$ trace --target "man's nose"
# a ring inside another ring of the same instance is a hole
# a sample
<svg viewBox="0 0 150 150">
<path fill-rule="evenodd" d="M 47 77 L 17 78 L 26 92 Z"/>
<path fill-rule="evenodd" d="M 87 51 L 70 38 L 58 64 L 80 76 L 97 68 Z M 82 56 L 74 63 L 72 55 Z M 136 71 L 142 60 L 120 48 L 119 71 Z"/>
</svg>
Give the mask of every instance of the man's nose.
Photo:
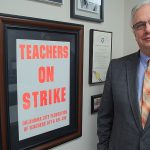
<svg viewBox="0 0 150 150">
<path fill-rule="evenodd" d="M 146 24 L 145 31 L 150 33 L 150 22 L 147 22 Z"/>
</svg>

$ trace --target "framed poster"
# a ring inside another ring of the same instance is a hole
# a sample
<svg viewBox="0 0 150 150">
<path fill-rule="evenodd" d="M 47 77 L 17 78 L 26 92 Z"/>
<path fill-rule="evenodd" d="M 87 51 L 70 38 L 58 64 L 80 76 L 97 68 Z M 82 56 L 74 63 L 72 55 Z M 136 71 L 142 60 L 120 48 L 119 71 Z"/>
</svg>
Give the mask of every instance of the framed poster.
<svg viewBox="0 0 150 150">
<path fill-rule="evenodd" d="M 98 110 L 100 106 L 102 95 L 103 94 L 97 94 L 99 95 L 95 95 L 91 96 L 91 114 L 98 112 Z"/>
<path fill-rule="evenodd" d="M 90 32 L 90 37 L 89 60 L 89 84 L 97 84 L 105 82 L 106 75 L 109 64 L 111 59 L 112 51 L 112 32 L 107 31 L 103 31 L 91 29 Z"/>
<path fill-rule="evenodd" d="M 4 14 L 0 14 L 0 69 L 1 73 L 0 78 L 1 83 L 0 88 L 1 97 L 0 98 L 0 107 L 2 143 L 2 149 L 18 150 L 25 149 L 36 149 L 40 150 L 47 149 L 81 136 L 82 134 L 82 95 L 83 73 L 83 34 L 84 29 L 83 25 L 66 23 L 40 19 L 6 15 Z"/>
<path fill-rule="evenodd" d="M 93 0 L 95 1 L 91 0 L 72 0 L 70 1 L 71 7 L 70 15 L 73 19 L 74 18 L 90 21 L 97 22 L 103 22 L 104 20 L 104 1 L 102 0 Z"/>
</svg>

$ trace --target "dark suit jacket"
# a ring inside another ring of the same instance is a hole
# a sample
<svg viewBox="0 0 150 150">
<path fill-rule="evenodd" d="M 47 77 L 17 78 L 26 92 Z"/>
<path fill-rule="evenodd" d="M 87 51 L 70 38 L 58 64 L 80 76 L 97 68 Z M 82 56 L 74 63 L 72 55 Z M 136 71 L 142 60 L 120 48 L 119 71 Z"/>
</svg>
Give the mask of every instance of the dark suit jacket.
<svg viewBox="0 0 150 150">
<path fill-rule="evenodd" d="M 98 125 L 98 134 L 99 142 L 97 146 L 97 150 L 150 150 L 150 116 L 144 129 L 144 131 L 142 127 L 140 117 L 140 111 L 137 97 L 137 70 L 139 63 L 139 52 L 133 54 L 117 59 L 112 60 L 109 67 L 106 78 L 103 95 L 100 108 L 98 114 L 97 127 Z"/>
</svg>

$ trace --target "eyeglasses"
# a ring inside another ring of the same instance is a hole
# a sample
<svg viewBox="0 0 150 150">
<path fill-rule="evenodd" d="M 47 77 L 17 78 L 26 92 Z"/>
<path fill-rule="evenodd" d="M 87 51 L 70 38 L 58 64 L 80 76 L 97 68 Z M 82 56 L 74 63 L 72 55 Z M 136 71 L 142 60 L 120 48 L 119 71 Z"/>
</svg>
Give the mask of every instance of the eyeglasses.
<svg viewBox="0 0 150 150">
<path fill-rule="evenodd" d="M 137 23 L 133 25 L 133 29 L 138 30 L 144 30 L 146 28 L 147 22 L 150 26 L 150 20 L 146 21 L 142 21 L 138 22 Z"/>
</svg>

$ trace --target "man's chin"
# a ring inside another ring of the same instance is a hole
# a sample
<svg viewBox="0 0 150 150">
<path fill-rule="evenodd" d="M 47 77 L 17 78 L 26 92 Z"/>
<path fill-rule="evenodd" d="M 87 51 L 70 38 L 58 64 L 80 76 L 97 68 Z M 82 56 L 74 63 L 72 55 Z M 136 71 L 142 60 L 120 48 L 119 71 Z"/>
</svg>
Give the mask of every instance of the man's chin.
<svg viewBox="0 0 150 150">
<path fill-rule="evenodd" d="M 150 42 L 148 43 L 146 43 L 143 47 L 142 45 L 141 49 L 146 50 L 150 50 Z"/>
</svg>

